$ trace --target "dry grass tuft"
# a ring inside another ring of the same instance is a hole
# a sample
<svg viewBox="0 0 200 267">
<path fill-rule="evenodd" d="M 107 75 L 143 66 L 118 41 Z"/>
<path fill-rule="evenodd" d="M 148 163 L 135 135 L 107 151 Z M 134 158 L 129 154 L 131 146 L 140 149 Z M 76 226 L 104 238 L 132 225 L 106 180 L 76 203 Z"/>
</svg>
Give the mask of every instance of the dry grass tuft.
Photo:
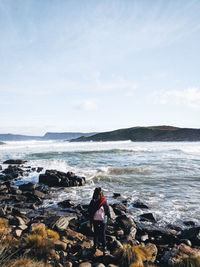
<svg viewBox="0 0 200 267">
<path fill-rule="evenodd" d="M 34 230 L 32 230 L 32 232 L 33 234 L 43 236 L 41 237 L 45 238 L 47 237 L 46 228 L 45 230 L 45 225 L 41 224 L 37 225 L 39 226 L 35 226 Z"/>
<path fill-rule="evenodd" d="M 50 229 L 47 229 L 46 231 L 47 235 L 47 239 L 48 238 L 52 240 L 59 240 L 60 238 L 59 234 L 56 232 Z"/>
<path fill-rule="evenodd" d="M 147 263 L 145 266 L 144 261 L 149 261 L 151 257 L 151 253 L 148 250 L 148 249 L 143 246 L 139 245 L 138 246 L 134 246 L 130 244 L 124 244 L 123 247 L 123 249 L 115 253 L 115 255 L 119 260 L 119 266 L 122 267 L 144 267 L 149 265 Z"/>
<path fill-rule="evenodd" d="M 42 258 L 47 259 L 51 254 L 53 248 L 53 244 L 50 240 L 42 238 L 44 237 L 38 234 L 30 234 L 26 237 L 25 242 L 27 246 L 27 247 L 31 248 L 31 251 L 34 256 L 38 259 Z"/>
<path fill-rule="evenodd" d="M 5 265 L 2 267 L 46 267 L 51 265 L 46 265 L 44 262 L 40 261 L 36 261 L 32 259 L 22 256 L 22 257 L 10 261 Z"/>
</svg>

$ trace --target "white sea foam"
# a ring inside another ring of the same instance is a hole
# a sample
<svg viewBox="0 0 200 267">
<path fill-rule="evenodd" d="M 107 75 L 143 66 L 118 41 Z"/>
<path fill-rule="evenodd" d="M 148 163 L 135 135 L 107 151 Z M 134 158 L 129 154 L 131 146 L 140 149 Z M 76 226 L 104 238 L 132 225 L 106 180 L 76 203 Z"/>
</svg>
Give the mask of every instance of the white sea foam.
<svg viewBox="0 0 200 267">
<path fill-rule="evenodd" d="M 10 158 L 22 158 L 28 161 L 26 165 L 37 167 L 39 166 L 44 168 L 43 172 L 47 169 L 54 169 L 65 172 L 72 171 L 78 175 L 85 176 L 87 180 L 87 184 L 83 187 L 69 188 L 64 191 L 57 190 L 53 199 L 54 204 L 66 198 L 70 198 L 78 202 L 88 202 L 95 187 L 99 186 L 103 187 L 106 195 L 110 202 L 115 201 L 112 197 L 114 192 L 120 193 L 126 197 L 130 197 L 132 200 L 139 199 L 146 202 L 150 207 L 150 211 L 154 212 L 166 222 L 178 222 L 184 219 L 190 218 L 195 221 L 200 220 L 199 193 L 200 179 L 200 171 L 199 167 L 200 159 L 200 142 L 132 142 L 128 141 L 112 142 L 101 142 L 73 143 L 61 141 L 26 141 L 24 142 L 8 142 L 4 145 L 0 147 L 1 160 L 0 164 L 5 168 L 2 162 Z M 31 181 L 38 182 L 39 173 L 33 172 L 27 177 L 23 177 L 17 181 L 17 184 Z M 139 216 L 142 210 L 129 207 L 131 208 L 134 215 Z M 52 205 L 51 201 L 46 200 L 45 206 Z"/>
</svg>

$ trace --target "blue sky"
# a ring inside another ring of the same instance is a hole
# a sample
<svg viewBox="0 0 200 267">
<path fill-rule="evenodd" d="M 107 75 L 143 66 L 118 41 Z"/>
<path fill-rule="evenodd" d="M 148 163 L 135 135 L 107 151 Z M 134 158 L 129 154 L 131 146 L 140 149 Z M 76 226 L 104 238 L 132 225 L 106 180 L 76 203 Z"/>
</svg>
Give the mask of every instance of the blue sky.
<svg viewBox="0 0 200 267">
<path fill-rule="evenodd" d="M 0 0 L 0 133 L 43 134 L 47 131 L 101 131 L 134 126 L 165 125 L 200 128 L 200 15 L 200 0 L 195 0 L 129 0 L 6 0 Z"/>
</svg>

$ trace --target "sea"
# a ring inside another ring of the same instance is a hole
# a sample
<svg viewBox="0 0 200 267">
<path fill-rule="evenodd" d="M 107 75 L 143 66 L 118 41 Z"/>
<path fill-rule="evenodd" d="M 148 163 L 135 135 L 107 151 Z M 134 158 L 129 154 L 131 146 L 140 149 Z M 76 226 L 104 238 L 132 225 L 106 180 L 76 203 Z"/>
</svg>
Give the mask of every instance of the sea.
<svg viewBox="0 0 200 267">
<path fill-rule="evenodd" d="M 122 199 L 129 199 L 129 205 L 128 209 L 131 215 L 137 221 L 144 212 L 153 212 L 156 216 L 160 225 L 174 224 L 182 227 L 184 221 L 192 221 L 199 225 L 200 217 L 200 142 L 133 142 L 129 141 L 107 142 L 74 142 L 51 140 L 53 141 L 10 141 L 3 145 L 0 145 L 0 164 L 5 168 L 2 162 L 8 159 L 23 159 L 28 161 L 25 165 L 33 167 L 44 167 L 43 172 L 48 169 L 53 169 L 65 172 L 72 171 L 78 175 L 86 177 L 86 185 L 81 187 L 74 187 L 56 190 L 51 200 L 45 200 L 44 207 L 48 208 L 55 207 L 58 202 L 67 199 L 72 199 L 75 203 L 88 204 L 92 196 L 93 191 L 95 187 L 102 187 L 107 198 L 110 204 L 117 201 L 113 196 L 114 193 L 119 193 Z M 21 177 L 15 181 L 16 186 L 22 183 L 34 182 L 38 183 L 39 174 L 36 171 L 27 176 Z M 149 206 L 149 210 L 144 210 L 133 207 L 133 203 L 138 200 Z"/>
</svg>

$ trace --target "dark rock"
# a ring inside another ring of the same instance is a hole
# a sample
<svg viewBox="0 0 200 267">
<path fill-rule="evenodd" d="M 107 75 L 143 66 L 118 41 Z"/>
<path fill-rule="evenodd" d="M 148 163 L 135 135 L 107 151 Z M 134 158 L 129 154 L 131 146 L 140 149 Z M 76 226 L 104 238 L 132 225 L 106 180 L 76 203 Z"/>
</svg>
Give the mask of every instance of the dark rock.
<svg viewBox="0 0 200 267">
<path fill-rule="evenodd" d="M 2 163 L 5 164 L 14 164 L 18 165 L 26 163 L 27 161 L 19 159 L 15 160 L 12 159 L 8 160 L 7 160 Z"/>
<path fill-rule="evenodd" d="M 38 167 L 37 170 L 38 173 L 42 171 L 43 169 L 43 167 Z"/>
<path fill-rule="evenodd" d="M 19 185 L 19 189 L 23 191 L 30 191 L 34 190 L 37 186 L 37 184 L 29 182 L 30 183 L 24 184 Z"/>
<path fill-rule="evenodd" d="M 0 170 L 2 170 L 2 166 L 0 164 Z"/>
<path fill-rule="evenodd" d="M 75 206 L 75 204 L 72 200 L 66 199 L 68 200 L 65 200 L 61 202 L 58 203 L 58 205 L 63 207 L 64 208 L 69 208 Z"/>
<path fill-rule="evenodd" d="M 77 186 L 81 186 L 85 184 L 85 177 L 81 177 L 77 176 L 73 173 L 72 172 L 68 172 L 66 173 L 54 170 L 46 170 L 45 174 L 40 174 L 39 179 L 39 183 L 47 184 L 48 186 L 59 187 L 64 187 Z"/>
<path fill-rule="evenodd" d="M 174 266 L 175 264 L 179 264 L 182 262 L 183 258 L 188 257 L 199 257 L 200 255 L 200 250 L 196 249 L 197 248 L 192 248 L 182 243 L 178 246 L 174 246 L 173 249 L 165 253 L 165 254 L 162 258 L 162 260 L 163 262 L 169 264 L 167 265 Z"/>
<path fill-rule="evenodd" d="M 116 215 L 125 215 L 126 211 L 126 208 L 123 204 L 115 203 L 112 205 L 111 205 Z"/>
<path fill-rule="evenodd" d="M 179 242 L 179 244 L 183 243 L 186 244 L 186 245 L 191 247 L 192 245 L 191 241 L 187 239 L 181 239 Z"/>
<path fill-rule="evenodd" d="M 141 222 L 142 221 L 157 222 L 157 221 L 156 217 L 154 213 L 147 213 L 140 215 Z"/>
<path fill-rule="evenodd" d="M 192 228 L 183 230 L 180 235 L 179 238 L 182 239 L 189 239 L 192 243 L 194 245 L 200 246 L 200 227 L 194 227 Z"/>
<path fill-rule="evenodd" d="M 187 226 L 195 226 L 195 222 L 191 221 L 184 221 L 183 224 Z"/>
<path fill-rule="evenodd" d="M 14 201 L 19 202 L 24 202 L 24 204 L 27 200 L 27 197 L 23 195 L 13 195 L 12 197 Z"/>
<path fill-rule="evenodd" d="M 15 195 L 19 194 L 23 194 L 21 193 L 23 192 L 16 187 L 10 187 L 9 190 L 10 193 Z"/>
<path fill-rule="evenodd" d="M 39 198 L 44 199 L 46 197 L 46 193 L 45 195 L 44 193 L 37 190 L 34 190 L 33 193 L 33 195 Z"/>
<path fill-rule="evenodd" d="M 137 200 L 133 203 L 133 207 L 143 209 L 149 209 L 149 207 L 145 204 L 139 200 Z"/>
<path fill-rule="evenodd" d="M 113 198 L 117 198 L 122 196 L 121 195 L 120 193 L 113 193 Z"/>
<path fill-rule="evenodd" d="M 116 222 L 117 226 L 123 229 L 126 235 L 128 235 L 130 232 L 131 227 L 137 228 L 136 227 L 136 225 L 134 221 L 131 217 L 127 217 L 126 215 L 121 215 L 116 218 Z"/>
<path fill-rule="evenodd" d="M 4 184 L 0 184 L 0 191 L 2 191 L 7 190 L 7 186 L 5 184 L 4 182 Z"/>
</svg>

